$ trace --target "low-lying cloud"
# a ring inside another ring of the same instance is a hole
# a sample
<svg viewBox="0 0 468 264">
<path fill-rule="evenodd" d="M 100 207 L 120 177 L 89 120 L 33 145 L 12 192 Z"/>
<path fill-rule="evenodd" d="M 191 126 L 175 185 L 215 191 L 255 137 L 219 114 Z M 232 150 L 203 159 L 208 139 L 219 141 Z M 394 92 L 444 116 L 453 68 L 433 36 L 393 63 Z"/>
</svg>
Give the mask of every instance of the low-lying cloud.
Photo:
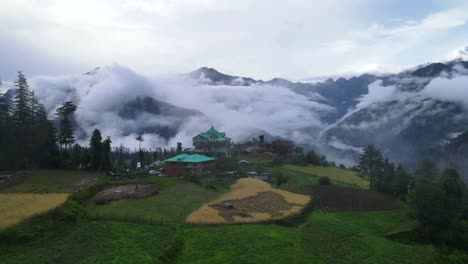
<svg viewBox="0 0 468 264">
<path fill-rule="evenodd" d="M 66 101 L 74 101 L 78 107 L 74 117 L 82 130 L 78 135 L 81 144 L 85 144 L 93 129 L 98 127 L 104 136 L 110 136 L 115 146 L 121 143 L 134 149 L 139 144 L 134 140 L 136 132 L 149 125 L 172 126 L 177 124 L 178 133 L 168 140 L 150 132 L 142 134 L 146 139 L 143 144 L 146 148 L 167 147 L 175 147 L 177 142 L 182 142 L 184 147 L 190 147 L 192 137 L 213 125 L 218 129 L 224 131 L 235 141 L 241 141 L 256 135 L 262 130 L 272 135 L 292 138 L 300 143 L 309 140 L 311 135 L 297 132 L 301 130 L 316 130 L 324 126 L 320 121 L 320 114 L 333 110 L 333 108 L 316 102 L 305 96 L 292 92 L 289 88 L 267 85 L 235 86 L 216 86 L 204 85 L 185 76 L 176 76 L 151 79 L 141 76 L 129 69 L 118 65 L 114 65 L 95 70 L 89 74 L 53 77 L 39 76 L 30 79 L 31 86 L 47 109 L 49 116 L 53 117 L 56 109 Z M 181 122 L 180 118 L 144 113 L 131 120 L 120 117 L 118 113 L 122 105 L 139 97 L 142 98 L 147 96 L 182 108 L 199 110 L 205 116 L 193 116 Z"/>
</svg>

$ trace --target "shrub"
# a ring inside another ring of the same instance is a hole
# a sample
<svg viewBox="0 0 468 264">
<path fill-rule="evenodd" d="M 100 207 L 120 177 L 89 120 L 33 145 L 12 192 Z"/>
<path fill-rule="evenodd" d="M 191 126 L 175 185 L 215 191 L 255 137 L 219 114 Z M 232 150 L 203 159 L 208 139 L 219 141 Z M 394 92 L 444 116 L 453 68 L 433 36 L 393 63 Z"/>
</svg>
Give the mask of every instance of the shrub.
<svg viewBox="0 0 468 264">
<path fill-rule="evenodd" d="M 319 181 L 318 179 L 320 185 L 330 185 L 332 184 L 330 178 L 326 177 L 319 177 Z"/>
</svg>

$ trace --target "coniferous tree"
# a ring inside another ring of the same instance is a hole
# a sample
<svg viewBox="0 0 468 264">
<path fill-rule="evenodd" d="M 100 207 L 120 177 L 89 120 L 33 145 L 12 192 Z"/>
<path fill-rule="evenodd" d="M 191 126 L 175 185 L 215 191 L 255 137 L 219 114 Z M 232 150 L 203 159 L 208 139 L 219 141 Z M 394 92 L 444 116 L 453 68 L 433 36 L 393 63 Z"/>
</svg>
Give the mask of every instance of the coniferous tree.
<svg viewBox="0 0 468 264">
<path fill-rule="evenodd" d="M 410 177 L 409 173 L 405 170 L 403 166 L 400 164 L 397 169 L 395 173 L 395 178 L 394 185 L 393 189 L 394 189 L 396 195 L 399 196 L 405 197 L 405 196 L 408 192 L 408 188 L 410 181 Z"/>
<path fill-rule="evenodd" d="M 77 107 L 74 103 L 73 103 L 69 101 L 64 103 L 61 107 L 57 109 L 57 111 L 56 115 L 59 116 L 60 122 L 60 130 L 59 141 L 61 148 L 65 145 L 65 149 L 68 149 L 68 145 L 69 146 L 75 142 L 75 138 L 74 133 L 70 119 L 70 116 L 76 111 Z"/>
<path fill-rule="evenodd" d="M 384 161 L 381 152 L 372 145 L 370 145 L 364 149 L 364 153 L 360 155 L 359 160 L 359 165 L 358 165 L 360 172 L 370 178 L 370 189 L 374 191 L 375 183 L 376 179 L 382 174 L 384 165 Z"/>
<path fill-rule="evenodd" d="M 135 141 L 136 139 L 139 143 L 139 161 L 143 163 L 144 161 L 144 154 L 141 148 L 141 142 L 145 141 L 144 140 L 143 136 L 141 135 L 140 135 L 135 138 Z"/>
<path fill-rule="evenodd" d="M 15 82 L 15 86 L 17 87 L 16 93 L 13 102 L 13 118 L 15 121 L 17 126 L 23 127 L 30 121 L 32 116 L 31 97 L 32 97 L 26 77 L 22 73 L 21 71 L 18 71 L 18 76 Z"/>
<path fill-rule="evenodd" d="M 91 160 L 91 158 L 89 152 L 87 148 L 84 148 L 81 154 L 81 157 L 80 162 L 82 167 L 84 168 L 88 168 L 90 164 Z"/>
<path fill-rule="evenodd" d="M 182 151 L 182 144 L 183 143 L 179 142 L 177 144 L 177 151 L 176 149 L 177 154 L 180 154 Z"/>
<path fill-rule="evenodd" d="M 90 163 L 90 168 L 96 170 L 100 169 L 101 164 L 102 160 L 102 153 L 103 155 L 102 148 L 102 141 L 101 143 L 102 137 L 100 131 L 97 129 L 95 129 L 92 134 L 90 141 L 90 158 L 91 156 Z"/>
<path fill-rule="evenodd" d="M 107 137 L 107 139 L 103 141 L 103 152 L 102 169 L 105 170 L 111 170 L 112 168 L 111 146 L 111 141 L 110 137 Z"/>
<path fill-rule="evenodd" d="M 57 145 L 57 140 L 56 131 L 52 123 L 53 122 L 48 121 L 46 125 L 47 125 L 47 136 L 45 144 L 45 154 L 43 164 L 44 162 L 45 167 L 57 168 L 59 166 L 60 160 L 60 154 Z"/>
</svg>

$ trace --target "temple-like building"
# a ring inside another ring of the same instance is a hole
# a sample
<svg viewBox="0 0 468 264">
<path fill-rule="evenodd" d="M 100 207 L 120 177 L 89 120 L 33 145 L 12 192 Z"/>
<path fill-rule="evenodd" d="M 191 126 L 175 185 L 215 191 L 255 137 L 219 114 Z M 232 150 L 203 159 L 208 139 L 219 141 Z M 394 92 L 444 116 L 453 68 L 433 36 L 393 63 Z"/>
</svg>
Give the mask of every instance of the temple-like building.
<svg viewBox="0 0 468 264">
<path fill-rule="evenodd" d="M 217 131 L 213 126 L 208 131 L 201 133 L 193 138 L 194 151 L 198 153 L 204 153 L 214 155 L 221 155 L 230 156 L 230 149 L 231 139 L 224 134 L 226 133 Z"/>
</svg>

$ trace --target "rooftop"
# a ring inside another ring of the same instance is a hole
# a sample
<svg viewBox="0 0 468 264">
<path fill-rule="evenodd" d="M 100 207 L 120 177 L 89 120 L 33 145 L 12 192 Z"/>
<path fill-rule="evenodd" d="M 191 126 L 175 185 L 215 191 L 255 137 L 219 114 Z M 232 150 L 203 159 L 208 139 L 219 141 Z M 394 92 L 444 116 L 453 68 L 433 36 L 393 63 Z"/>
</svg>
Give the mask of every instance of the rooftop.
<svg viewBox="0 0 468 264">
<path fill-rule="evenodd" d="M 224 132 L 220 132 L 218 131 L 212 126 L 208 131 L 204 132 L 201 133 L 193 138 L 193 142 L 222 142 L 229 141 L 231 140 L 228 136 L 227 138 Z"/>
<path fill-rule="evenodd" d="M 176 156 L 165 160 L 165 162 L 179 162 L 196 163 L 209 161 L 216 160 L 213 158 L 198 154 L 180 154 Z"/>
</svg>

